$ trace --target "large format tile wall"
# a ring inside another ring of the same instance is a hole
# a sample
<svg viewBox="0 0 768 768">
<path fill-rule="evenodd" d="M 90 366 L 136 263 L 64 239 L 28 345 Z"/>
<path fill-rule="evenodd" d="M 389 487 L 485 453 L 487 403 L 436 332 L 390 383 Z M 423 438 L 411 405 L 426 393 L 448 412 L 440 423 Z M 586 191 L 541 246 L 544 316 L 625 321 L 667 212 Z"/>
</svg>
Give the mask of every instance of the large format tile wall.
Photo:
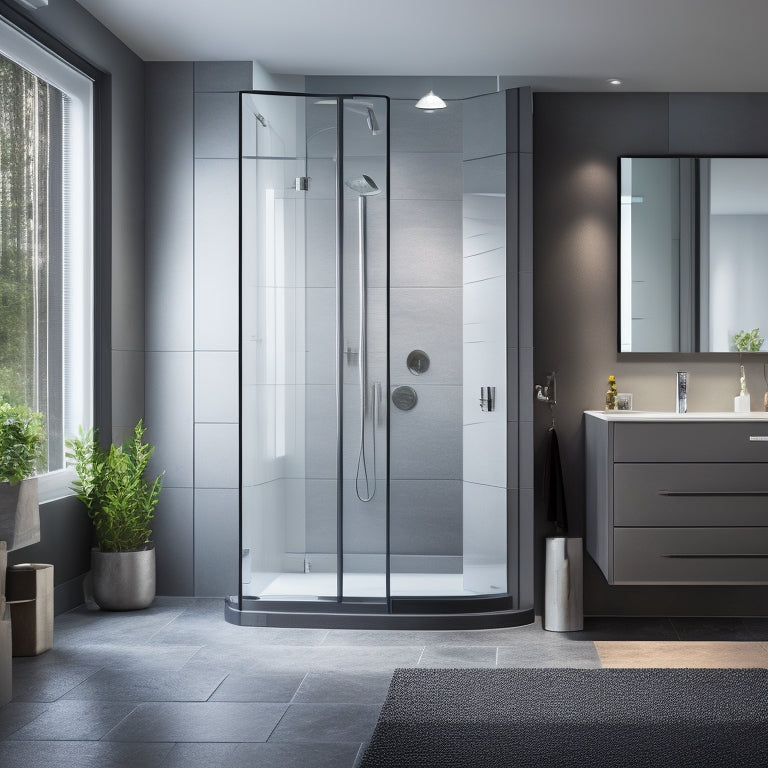
<svg viewBox="0 0 768 768">
<path fill-rule="evenodd" d="M 238 91 L 252 88 L 253 63 L 147 63 L 147 252 L 146 414 L 150 439 L 156 444 L 154 467 L 165 470 L 164 488 L 155 523 L 159 594 L 223 596 L 237 592 L 239 536 L 238 497 L 239 476 L 238 409 Z"/>
</svg>

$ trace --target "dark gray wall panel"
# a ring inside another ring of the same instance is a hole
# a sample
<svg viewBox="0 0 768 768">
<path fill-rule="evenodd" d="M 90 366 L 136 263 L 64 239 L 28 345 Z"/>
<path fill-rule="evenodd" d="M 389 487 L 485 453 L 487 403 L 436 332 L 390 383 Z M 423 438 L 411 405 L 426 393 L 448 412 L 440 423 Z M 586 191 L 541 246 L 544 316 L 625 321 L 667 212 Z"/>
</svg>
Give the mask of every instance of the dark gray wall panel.
<svg viewBox="0 0 768 768">
<path fill-rule="evenodd" d="M 534 379 L 541 384 L 546 371 L 557 370 L 558 402 L 556 417 L 572 536 L 584 535 L 584 410 L 602 407 L 606 376 L 615 373 L 621 391 L 635 391 L 636 409 L 673 410 L 673 371 L 687 369 L 698 386 L 691 392 L 704 407 L 691 405 L 691 410 L 728 410 L 738 383 L 737 368 L 729 379 L 723 372 L 723 365 L 705 360 L 631 361 L 617 357 L 617 156 L 712 152 L 736 155 L 759 151 L 759 146 L 746 140 L 751 134 L 760 135 L 768 102 L 766 94 L 628 94 L 540 93 L 534 97 Z M 643 615 L 766 615 L 766 589 L 751 587 L 623 587 L 609 587 L 591 557 L 584 562 L 584 605 L 586 614 Z M 553 532 L 544 519 L 541 482 L 550 416 L 548 407 L 535 402 L 536 536 L 535 534 L 537 605 L 540 609 L 543 595 L 544 538 Z"/>
<path fill-rule="evenodd" d="M 763 93 L 675 93 L 669 96 L 670 125 L 669 136 L 669 153 L 674 154 L 725 155 L 768 155 L 768 96 Z M 719 120 L 715 115 L 722 116 Z"/>
</svg>

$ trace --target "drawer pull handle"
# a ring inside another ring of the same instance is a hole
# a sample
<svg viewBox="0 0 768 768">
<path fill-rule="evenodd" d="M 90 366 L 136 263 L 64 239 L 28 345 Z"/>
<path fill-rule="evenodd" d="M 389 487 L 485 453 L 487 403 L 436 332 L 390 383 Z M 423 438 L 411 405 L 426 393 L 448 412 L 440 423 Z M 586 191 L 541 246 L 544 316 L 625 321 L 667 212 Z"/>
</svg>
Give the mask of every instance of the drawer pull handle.
<svg viewBox="0 0 768 768">
<path fill-rule="evenodd" d="M 662 554 L 661 557 L 675 559 L 768 559 L 768 553 L 741 553 L 735 554 L 713 553 L 702 554 L 688 553 L 680 553 L 678 554 Z"/>
<path fill-rule="evenodd" d="M 768 435 L 750 435 L 749 437 L 749 441 L 756 442 L 768 442 Z"/>
<path fill-rule="evenodd" d="M 661 489 L 658 494 L 664 496 L 712 496 L 719 497 L 756 496 L 761 497 L 768 496 L 768 491 L 711 491 L 679 490 L 681 491 Z"/>
</svg>

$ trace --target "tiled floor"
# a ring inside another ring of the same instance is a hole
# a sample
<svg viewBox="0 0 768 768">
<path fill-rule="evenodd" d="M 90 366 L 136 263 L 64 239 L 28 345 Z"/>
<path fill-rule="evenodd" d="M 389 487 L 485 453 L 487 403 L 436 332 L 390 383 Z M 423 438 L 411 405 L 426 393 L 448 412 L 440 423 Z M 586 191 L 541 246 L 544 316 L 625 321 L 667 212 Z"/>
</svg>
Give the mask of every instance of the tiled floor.
<svg viewBox="0 0 768 768">
<path fill-rule="evenodd" d="M 223 620 L 223 601 L 159 598 L 153 607 L 137 613 L 104 613 L 81 608 L 56 618 L 54 648 L 38 657 L 14 659 L 14 701 L 0 709 L 0 765 L 18 768 L 111 768 L 117 766 L 151 768 L 192 768 L 217 765 L 281 768 L 352 768 L 374 727 L 394 668 L 402 666 L 535 666 L 539 667 L 660 666 L 768 666 L 768 620 L 587 619 L 583 633 L 545 633 L 539 624 L 520 628 L 458 632 L 319 630 L 235 627 Z"/>
</svg>

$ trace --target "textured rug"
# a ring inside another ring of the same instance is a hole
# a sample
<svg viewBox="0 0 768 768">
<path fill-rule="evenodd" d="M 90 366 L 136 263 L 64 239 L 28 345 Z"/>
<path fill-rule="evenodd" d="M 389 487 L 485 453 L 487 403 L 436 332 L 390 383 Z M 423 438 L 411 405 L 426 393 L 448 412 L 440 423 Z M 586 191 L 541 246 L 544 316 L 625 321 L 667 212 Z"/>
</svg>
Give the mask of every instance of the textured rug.
<svg viewBox="0 0 768 768">
<path fill-rule="evenodd" d="M 513 669 L 396 669 L 378 723 L 359 768 L 455 768 L 469 766 L 487 768 L 614 768 L 766 768 L 768 764 L 768 669 Z"/>
</svg>

